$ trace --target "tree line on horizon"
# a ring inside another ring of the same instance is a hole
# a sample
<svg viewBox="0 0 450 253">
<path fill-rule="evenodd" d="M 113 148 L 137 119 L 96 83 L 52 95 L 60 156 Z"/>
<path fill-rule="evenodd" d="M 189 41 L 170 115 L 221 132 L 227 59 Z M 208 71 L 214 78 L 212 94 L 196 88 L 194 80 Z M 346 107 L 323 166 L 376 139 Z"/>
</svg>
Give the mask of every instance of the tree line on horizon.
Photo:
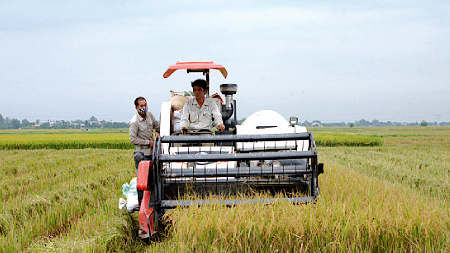
<svg viewBox="0 0 450 253">
<path fill-rule="evenodd" d="M 450 126 L 450 122 L 428 122 L 423 119 L 420 123 L 418 122 L 409 123 L 403 122 L 399 122 L 391 121 L 383 122 L 375 119 L 370 121 L 363 119 L 353 122 L 346 122 L 326 123 L 322 123 L 320 120 L 299 122 L 298 125 L 306 127 L 386 127 L 409 126 Z M 247 118 L 243 118 L 238 121 L 238 124 L 241 124 Z"/>
<path fill-rule="evenodd" d="M 4 118 L 0 113 L 0 129 L 107 129 L 128 128 L 128 122 L 114 122 L 102 120 L 100 121 L 92 115 L 89 120 L 80 120 L 68 121 L 62 120 L 41 122 L 39 119 L 34 122 L 28 121 L 26 118 L 21 121 L 15 118 Z M 308 122 L 310 121 L 299 122 L 298 125 L 309 127 L 385 127 L 408 126 L 450 126 L 450 122 L 428 122 L 424 120 L 417 122 L 410 123 L 390 121 L 384 122 L 375 119 L 371 121 L 363 119 L 353 122 L 323 123 L 319 120 Z M 239 125 L 247 118 L 243 118 L 238 121 Z"/>
<path fill-rule="evenodd" d="M 38 119 L 34 122 L 24 119 L 21 121 L 15 118 L 11 118 L 7 117 L 5 119 L 1 113 L 0 116 L 0 129 L 107 129 L 128 128 L 128 123 L 124 122 L 114 122 L 102 120 L 100 122 L 97 118 L 93 116 L 88 120 L 80 120 L 80 119 L 72 121 L 61 120 L 53 121 L 48 121 L 42 122 Z"/>
<path fill-rule="evenodd" d="M 411 122 L 413 123 L 401 122 L 389 121 L 383 122 L 375 119 L 371 121 L 366 120 L 362 119 L 354 122 L 350 122 L 328 123 L 321 123 L 320 121 L 316 121 L 310 122 L 306 121 L 298 124 L 306 127 L 310 127 L 317 126 L 317 123 L 321 124 L 321 126 L 326 127 L 390 127 L 413 126 L 450 126 L 450 122 L 428 122 L 424 120 L 420 122 Z"/>
</svg>

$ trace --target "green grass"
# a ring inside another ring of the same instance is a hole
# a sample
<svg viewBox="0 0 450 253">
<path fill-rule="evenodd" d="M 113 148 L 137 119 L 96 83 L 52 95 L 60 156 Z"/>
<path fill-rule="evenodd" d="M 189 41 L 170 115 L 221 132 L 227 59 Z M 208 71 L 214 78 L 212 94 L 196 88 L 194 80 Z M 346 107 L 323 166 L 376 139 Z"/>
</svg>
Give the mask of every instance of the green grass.
<svg viewBox="0 0 450 253">
<path fill-rule="evenodd" d="M 320 147 L 328 147 L 347 146 L 354 147 L 375 146 L 382 146 L 382 139 L 377 136 L 369 136 L 353 135 L 347 134 L 327 133 L 320 132 L 316 133 L 313 133 L 314 138 L 317 146 Z"/>
<path fill-rule="evenodd" d="M 27 131 L 23 132 L 13 132 L 9 131 L 0 135 L 0 150 L 5 150 L 26 149 L 30 150 L 37 149 L 80 149 L 89 148 L 112 149 L 131 149 L 135 147 L 130 141 L 128 132 L 110 132 L 94 131 L 84 132 L 60 131 L 53 133 L 47 130 L 48 131 L 39 131 L 33 132 Z"/>
<path fill-rule="evenodd" d="M 346 128 L 313 130 L 317 141 L 322 133 L 332 136 L 374 136 L 382 140 L 383 146 L 319 146 L 319 162 L 325 163 L 325 173 L 320 176 L 321 197 L 315 204 L 294 205 L 284 202 L 272 205 L 242 205 L 232 208 L 216 205 L 174 209 L 166 214 L 167 225 L 157 240 L 147 245 L 137 238 L 137 213 L 129 214 L 118 209 L 118 201 L 122 193 L 122 185 L 135 176 L 132 149 L 78 149 L 0 150 L 0 197 L 2 206 L 0 210 L 0 252 L 450 252 L 450 207 L 449 200 L 450 129 L 439 130 L 419 128 L 387 129 L 365 128 L 353 133 Z M 76 136 L 68 133 L 45 134 L 46 136 L 62 134 Z"/>
<path fill-rule="evenodd" d="M 24 149 L 28 150 L 43 149 L 82 149 L 87 148 L 110 149 L 131 149 L 135 146 L 130 142 L 128 133 L 124 130 L 107 131 L 107 132 L 99 130 L 95 131 L 83 132 L 71 130 L 61 130 L 54 132 L 47 130 L 20 130 L 7 130 L 5 131 L 0 131 L 0 150 L 17 150 Z M 323 147 L 348 146 L 382 146 L 382 139 L 377 136 L 365 136 L 348 134 L 330 133 L 318 132 L 313 134 L 317 145 Z"/>
<path fill-rule="evenodd" d="M 184 252 L 346 252 L 350 251 L 363 252 L 445 252 L 449 249 L 449 215 L 446 209 L 449 205 L 436 200 L 430 200 L 411 189 L 407 189 L 402 186 L 367 177 L 350 170 L 329 163 L 327 174 L 321 181 L 322 196 L 316 204 L 306 205 L 294 205 L 284 202 L 273 205 L 243 205 L 231 208 L 216 205 L 176 209 L 166 216 L 173 223 L 166 232 L 167 239 L 151 246 L 147 251 Z"/>
<path fill-rule="evenodd" d="M 387 137 L 410 136 L 420 136 L 424 137 L 435 136 L 450 136 L 450 127 L 433 126 L 431 127 L 351 127 L 324 127 L 308 128 L 308 131 L 311 131 L 315 133 L 322 133 L 320 132 L 329 133 L 346 134 L 357 135 L 370 136 Z"/>
<path fill-rule="evenodd" d="M 325 147 L 321 149 L 321 159 L 331 160 L 342 166 L 348 167 L 360 173 L 386 181 L 396 183 L 400 183 L 424 193 L 432 197 L 437 197 L 445 199 L 450 199 L 450 140 L 446 136 L 446 140 L 434 137 L 412 138 L 405 138 L 401 137 L 395 138 L 391 138 L 386 139 L 386 144 L 382 147 L 375 147 L 371 148 L 363 147 L 356 148 L 350 147 L 342 147 L 338 149 Z"/>
<path fill-rule="evenodd" d="M 132 160 L 132 151 L 114 150 L 98 150 L 86 149 L 77 150 L 0 151 L 2 159 L 0 164 L 2 180 L 0 184 L 0 194 L 2 202 L 2 207 L 0 215 L 0 243 L 2 252 L 18 252 L 27 251 L 34 252 L 40 249 L 51 250 L 51 245 L 65 249 L 64 243 L 68 243 L 73 246 L 64 251 L 80 252 L 85 250 L 106 252 L 107 247 L 114 247 L 118 249 L 125 247 L 135 247 L 124 243 L 131 232 L 124 234 L 123 225 L 129 218 L 117 209 L 118 201 L 121 194 L 122 184 L 129 181 L 135 174 L 134 164 Z M 64 244 L 54 242 L 63 238 Z"/>
</svg>

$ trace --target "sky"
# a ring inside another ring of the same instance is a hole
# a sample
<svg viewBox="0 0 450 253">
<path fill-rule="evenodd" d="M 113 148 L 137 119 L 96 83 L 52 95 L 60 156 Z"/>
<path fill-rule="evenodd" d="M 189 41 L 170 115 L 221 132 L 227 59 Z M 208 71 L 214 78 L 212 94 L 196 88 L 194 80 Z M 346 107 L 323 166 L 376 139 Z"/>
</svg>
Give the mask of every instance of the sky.
<svg viewBox="0 0 450 253">
<path fill-rule="evenodd" d="M 249 1 L 241 0 L 220 1 L 212 0 L 166 1 L 112 0 L 108 1 L 86 0 L 1 0 L 0 5 L 0 113 L 4 117 L 41 121 L 87 119 L 93 116 L 100 120 L 128 122 L 135 112 L 133 101 L 138 95 L 146 98 L 151 112 L 159 118 L 161 103 L 171 98 L 170 90 L 179 91 L 191 90 L 190 82 L 203 76 L 199 73 L 177 71 L 165 80 L 163 74 L 170 64 L 180 61 L 212 61 L 222 64 L 228 71 L 227 80 L 216 70 L 211 71 L 211 93 L 219 92 L 219 85 L 223 83 L 237 83 L 237 119 L 244 118 L 259 110 L 273 110 L 288 118 L 292 116 L 298 117 L 300 122 L 318 120 L 324 123 L 339 122 L 353 122 L 360 119 L 399 122 L 450 121 L 450 1 L 383 0 L 377 1 L 348 0 L 340 1 L 271 1 L 267 0 Z"/>
</svg>

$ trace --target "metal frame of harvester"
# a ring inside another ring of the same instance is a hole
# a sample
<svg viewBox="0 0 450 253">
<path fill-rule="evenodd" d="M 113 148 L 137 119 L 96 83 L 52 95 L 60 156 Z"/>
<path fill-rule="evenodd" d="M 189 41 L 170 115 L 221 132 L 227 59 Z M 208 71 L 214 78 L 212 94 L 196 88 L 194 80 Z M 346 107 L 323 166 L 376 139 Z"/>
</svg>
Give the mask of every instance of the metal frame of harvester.
<svg viewBox="0 0 450 253">
<path fill-rule="evenodd" d="M 323 164 L 318 162 L 318 154 L 313 135 L 297 125 L 297 121 L 293 118 L 291 123 L 282 126 L 272 125 L 256 125 L 240 130 L 236 120 L 236 101 L 231 98 L 236 92 L 237 88 L 236 84 L 221 84 L 221 91 L 226 97 L 226 103 L 222 105 L 222 114 L 227 131 L 220 133 L 201 132 L 178 135 L 170 132 L 170 102 L 164 102 L 161 109 L 161 130 L 160 137 L 156 139 L 153 151 L 153 160 L 140 162 L 138 171 L 137 188 L 144 191 L 139 214 L 139 236 L 147 239 L 158 232 L 158 219 L 166 210 L 180 206 L 201 205 L 209 203 L 218 203 L 228 206 L 233 206 L 245 203 L 272 203 L 283 199 L 296 203 L 314 202 L 319 195 L 318 177 L 323 171 Z M 185 69 L 189 72 L 201 72 L 205 75 L 209 87 L 209 69 L 218 69 L 226 79 L 228 73 L 222 65 L 212 62 L 179 62 L 170 66 L 164 74 L 165 79 L 178 69 Z M 280 190 L 286 193 L 301 192 L 304 195 L 293 194 L 289 197 L 277 198 L 228 198 L 237 194 L 247 196 L 256 189 L 263 189 L 273 193 Z M 210 196 L 196 200 L 184 198 L 184 193 L 192 193 L 201 197 Z"/>
</svg>

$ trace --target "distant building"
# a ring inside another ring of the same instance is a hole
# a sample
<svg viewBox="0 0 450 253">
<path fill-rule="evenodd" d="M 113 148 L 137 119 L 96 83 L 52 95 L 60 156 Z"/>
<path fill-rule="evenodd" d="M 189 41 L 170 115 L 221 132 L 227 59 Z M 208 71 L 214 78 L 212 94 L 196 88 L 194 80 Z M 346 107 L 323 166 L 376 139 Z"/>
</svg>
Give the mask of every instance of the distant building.
<svg viewBox="0 0 450 253">
<path fill-rule="evenodd" d="M 315 121 L 311 122 L 311 127 L 323 127 L 322 123 L 319 121 Z"/>
</svg>

